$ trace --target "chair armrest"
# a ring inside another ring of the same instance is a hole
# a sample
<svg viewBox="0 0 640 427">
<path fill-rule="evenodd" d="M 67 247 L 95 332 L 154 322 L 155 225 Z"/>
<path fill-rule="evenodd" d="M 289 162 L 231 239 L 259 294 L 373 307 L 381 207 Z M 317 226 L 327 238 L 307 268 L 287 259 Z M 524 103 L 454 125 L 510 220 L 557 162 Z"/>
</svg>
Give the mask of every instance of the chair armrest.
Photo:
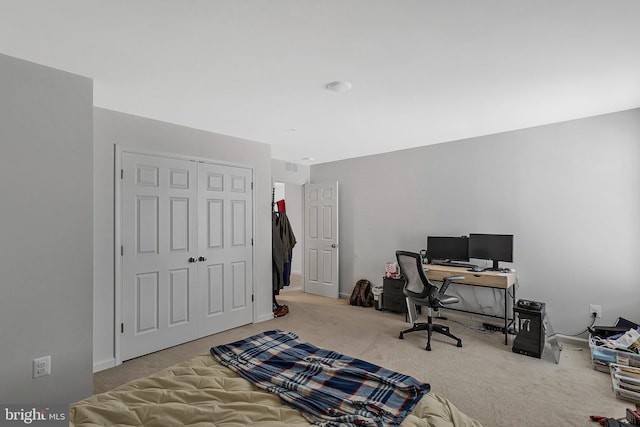
<svg viewBox="0 0 640 427">
<path fill-rule="evenodd" d="M 449 277 L 444 277 L 443 281 L 443 285 L 440 287 L 439 292 L 440 294 L 444 294 L 449 286 L 452 282 L 465 279 L 465 276 L 447 276 Z"/>
</svg>

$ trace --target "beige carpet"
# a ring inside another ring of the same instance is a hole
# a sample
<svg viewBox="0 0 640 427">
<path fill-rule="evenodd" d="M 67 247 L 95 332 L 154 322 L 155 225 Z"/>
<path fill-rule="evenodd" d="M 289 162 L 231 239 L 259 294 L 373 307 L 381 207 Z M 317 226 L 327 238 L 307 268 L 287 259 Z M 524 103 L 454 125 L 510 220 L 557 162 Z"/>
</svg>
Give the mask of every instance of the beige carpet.
<svg viewBox="0 0 640 427">
<path fill-rule="evenodd" d="M 615 398 L 612 392 L 610 375 L 592 369 L 589 349 L 564 343 L 558 365 L 547 347 L 541 359 L 516 354 L 511 351 L 512 336 L 508 346 L 504 346 L 504 336 L 500 333 L 477 330 L 482 321 L 463 313 L 442 311 L 451 319 L 441 322 L 450 326 L 453 333 L 463 340 L 463 348 L 456 348 L 454 340 L 434 334 L 431 353 L 425 350 L 426 332 L 417 332 L 405 335 L 405 340 L 398 340 L 399 331 L 408 327 L 404 315 L 367 308 L 349 306 L 345 299 L 337 300 L 308 295 L 298 291 L 282 292 L 277 300 L 290 306 L 289 315 L 258 324 L 241 327 L 126 362 L 120 366 L 94 374 L 95 393 L 105 391 L 130 380 L 208 352 L 211 346 L 243 338 L 262 331 L 276 328 L 296 332 L 301 338 L 321 347 L 328 348 L 408 374 L 431 384 L 433 392 L 449 399 L 465 413 L 479 420 L 486 427 L 541 426 L 598 426 L 587 419 L 589 415 L 624 417 L 626 407 L 636 407 L 633 403 Z"/>
</svg>

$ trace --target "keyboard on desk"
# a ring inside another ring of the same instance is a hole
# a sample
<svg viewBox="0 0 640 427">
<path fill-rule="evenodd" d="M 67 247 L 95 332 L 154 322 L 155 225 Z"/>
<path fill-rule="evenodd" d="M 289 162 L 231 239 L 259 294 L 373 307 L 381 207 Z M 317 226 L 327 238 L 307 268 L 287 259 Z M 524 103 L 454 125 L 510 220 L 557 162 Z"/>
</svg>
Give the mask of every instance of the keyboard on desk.
<svg viewBox="0 0 640 427">
<path fill-rule="evenodd" d="M 465 263 L 447 262 L 435 262 L 432 264 L 437 265 L 451 267 L 472 268 L 477 267 L 477 265 Z"/>
</svg>

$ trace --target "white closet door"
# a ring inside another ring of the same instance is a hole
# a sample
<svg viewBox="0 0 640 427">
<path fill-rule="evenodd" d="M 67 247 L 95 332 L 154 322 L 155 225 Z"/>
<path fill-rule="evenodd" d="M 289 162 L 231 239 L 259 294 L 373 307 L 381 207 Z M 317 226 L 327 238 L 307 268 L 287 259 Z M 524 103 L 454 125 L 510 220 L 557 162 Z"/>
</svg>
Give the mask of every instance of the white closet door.
<svg viewBox="0 0 640 427">
<path fill-rule="evenodd" d="M 197 264 L 194 260 L 197 255 L 197 211 L 196 207 L 197 189 L 197 162 L 123 152 L 122 157 L 122 248 L 122 361 L 197 338 L 196 296 L 197 274 Z"/>
<path fill-rule="evenodd" d="M 253 319 L 253 287 L 252 226 L 253 220 L 252 169 L 205 163 L 199 163 L 199 254 L 202 258 L 198 264 L 199 319 L 201 337 L 250 323 Z"/>
</svg>

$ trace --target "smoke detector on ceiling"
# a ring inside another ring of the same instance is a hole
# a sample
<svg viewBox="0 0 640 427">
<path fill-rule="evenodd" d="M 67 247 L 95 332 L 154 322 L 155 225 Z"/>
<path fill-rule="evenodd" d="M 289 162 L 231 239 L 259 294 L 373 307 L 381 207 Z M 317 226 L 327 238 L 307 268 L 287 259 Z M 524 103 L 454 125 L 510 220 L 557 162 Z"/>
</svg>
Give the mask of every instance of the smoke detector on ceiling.
<svg viewBox="0 0 640 427">
<path fill-rule="evenodd" d="M 331 82 L 326 85 L 326 89 L 336 92 L 345 92 L 350 90 L 352 86 L 351 82 L 345 81 L 333 81 L 335 82 Z"/>
</svg>

